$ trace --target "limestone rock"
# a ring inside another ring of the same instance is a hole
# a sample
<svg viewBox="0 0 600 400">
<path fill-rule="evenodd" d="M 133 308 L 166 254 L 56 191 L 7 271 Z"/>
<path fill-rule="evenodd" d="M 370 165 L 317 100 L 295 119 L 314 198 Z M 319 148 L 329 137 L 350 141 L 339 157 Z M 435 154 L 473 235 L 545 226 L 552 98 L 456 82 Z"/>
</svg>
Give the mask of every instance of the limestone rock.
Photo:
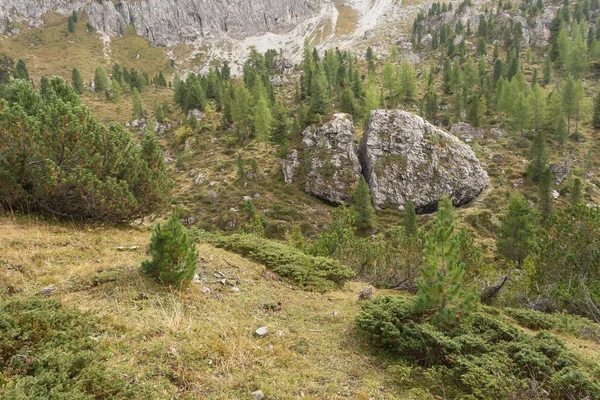
<svg viewBox="0 0 600 400">
<path fill-rule="evenodd" d="M 499 127 L 492 127 L 489 132 L 490 136 L 492 136 L 498 138 L 505 137 L 507 136 L 507 132 L 503 129 Z"/>
<path fill-rule="evenodd" d="M 268 333 L 268 327 L 264 326 L 263 327 L 259 327 L 255 332 L 255 335 L 259 337 L 263 337 L 267 335 Z"/>
<path fill-rule="evenodd" d="M 464 140 L 465 142 L 469 142 L 473 140 L 478 140 L 484 138 L 484 133 L 483 129 L 474 127 L 471 124 L 463 122 L 459 122 L 452 125 L 450 132 L 456 136 L 457 136 Z"/>
<path fill-rule="evenodd" d="M 271 84 L 275 87 L 287 86 L 290 85 L 290 80 L 284 75 L 277 75 L 269 78 Z"/>
<path fill-rule="evenodd" d="M 261 400 L 265 399 L 265 396 L 262 390 L 258 390 L 251 393 L 251 395 L 253 400 Z"/>
<path fill-rule="evenodd" d="M 187 115 L 188 121 L 193 115 L 197 121 L 201 121 L 203 116 L 203 114 L 201 110 L 197 109 L 192 109 L 190 110 L 189 110 Z"/>
<path fill-rule="evenodd" d="M 553 174 L 555 178 L 554 184 L 559 186 L 568 175 L 570 171 L 569 166 L 565 163 L 561 163 L 559 164 L 552 164 L 550 165 L 550 169 Z"/>
<path fill-rule="evenodd" d="M 361 172 L 361 167 L 358 155 L 358 149 L 354 142 L 354 127 L 352 117 L 347 114 L 333 114 L 332 120 L 323 124 L 310 126 L 303 133 L 303 143 L 308 159 L 306 161 L 308 168 L 305 186 L 305 191 L 323 200 L 337 204 L 350 201 L 353 187 L 359 179 Z"/>
<path fill-rule="evenodd" d="M 361 142 L 360 155 L 365 176 L 370 186 L 373 202 L 377 209 L 390 208 L 404 209 L 404 205 L 410 198 L 414 201 L 417 211 L 421 213 L 434 211 L 442 195 L 448 195 L 455 206 L 461 206 L 472 200 L 488 185 L 490 180 L 473 151 L 456 137 L 432 125 L 420 117 L 402 110 L 373 110 L 371 114 L 369 125 Z"/>
<path fill-rule="evenodd" d="M 284 178 L 285 182 L 289 184 L 293 182 L 293 178 L 297 169 L 301 165 L 298 156 L 298 152 L 295 148 L 286 157 L 282 159 L 278 159 L 277 161 L 281 168 L 284 174 Z"/>
</svg>

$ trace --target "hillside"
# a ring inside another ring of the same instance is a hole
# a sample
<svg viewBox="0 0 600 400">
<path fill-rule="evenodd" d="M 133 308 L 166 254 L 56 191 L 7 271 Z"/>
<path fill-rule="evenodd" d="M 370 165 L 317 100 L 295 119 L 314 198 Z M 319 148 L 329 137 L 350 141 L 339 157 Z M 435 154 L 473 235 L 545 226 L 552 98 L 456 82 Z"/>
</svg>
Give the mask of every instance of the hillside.
<svg viewBox="0 0 600 400">
<path fill-rule="evenodd" d="M 0 223 L 1 280 L 0 295 L 11 300 L 32 298 L 58 300 L 66 307 L 84 311 L 86 319 L 100 321 L 102 328 L 93 334 L 103 365 L 124 375 L 129 382 L 138 386 L 136 398 L 189 398 L 230 399 L 251 398 L 250 392 L 261 389 L 268 398 L 306 399 L 410 399 L 409 389 L 398 389 L 393 383 L 397 378 L 393 361 L 373 354 L 354 326 L 354 318 L 360 307 L 356 294 L 367 285 L 359 281 L 347 284 L 343 289 L 321 294 L 295 289 L 262 266 L 236 255 L 205 244 L 199 246 L 203 284 L 193 283 L 183 292 L 168 290 L 154 283 L 140 273 L 139 264 L 144 258 L 150 235 L 145 228 L 118 228 L 49 222 L 41 220 L 3 217 Z M 579 338 L 556 331 L 568 346 L 591 362 L 600 357 L 597 340 Z M 262 326 L 268 327 L 267 337 L 256 337 L 253 331 Z M 394 291 L 376 290 L 376 297 L 398 294 Z"/>
<path fill-rule="evenodd" d="M 600 4 L 598 0 L 478 1 L 313 0 L 205 1 L 24 1 L 0 0 L 0 398 L 184 399 L 530 399 L 600 399 L 600 119 Z"/>
</svg>

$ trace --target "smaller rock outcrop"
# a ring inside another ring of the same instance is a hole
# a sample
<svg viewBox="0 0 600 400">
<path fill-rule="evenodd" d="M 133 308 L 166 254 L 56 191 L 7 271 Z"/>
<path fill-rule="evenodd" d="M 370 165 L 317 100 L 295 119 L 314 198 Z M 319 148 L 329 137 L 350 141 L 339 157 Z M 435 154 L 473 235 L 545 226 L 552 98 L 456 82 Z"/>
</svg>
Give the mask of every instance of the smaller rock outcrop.
<svg viewBox="0 0 600 400">
<path fill-rule="evenodd" d="M 300 161 L 298 155 L 298 150 L 294 149 L 284 158 L 276 160 L 282 169 L 284 176 L 285 182 L 289 184 L 293 182 L 293 179 L 297 170 L 300 165 Z"/>
<path fill-rule="evenodd" d="M 474 199 L 489 183 L 489 178 L 473 151 L 456 137 L 432 125 L 416 115 L 400 110 L 373 110 L 371 114 L 369 125 L 361 142 L 360 155 L 365 176 L 370 186 L 373 202 L 377 209 L 390 208 L 403 209 L 408 200 L 412 199 L 419 213 L 434 211 L 442 195 L 448 195 L 455 206 L 461 206 Z"/>
<path fill-rule="evenodd" d="M 454 135 L 459 137 L 466 142 L 470 142 L 474 140 L 484 139 L 484 133 L 483 129 L 475 127 L 468 123 L 464 122 L 459 122 L 452 125 L 450 132 Z"/>
<path fill-rule="evenodd" d="M 352 117 L 347 114 L 333 114 L 332 120 L 323 124 L 310 126 L 302 134 L 303 138 L 302 142 L 305 149 L 305 161 L 307 172 L 305 187 L 305 191 L 323 200 L 337 204 L 350 201 L 353 188 L 359 179 L 361 172 L 361 167 L 358 155 L 358 149 L 354 142 L 354 127 Z"/>
</svg>

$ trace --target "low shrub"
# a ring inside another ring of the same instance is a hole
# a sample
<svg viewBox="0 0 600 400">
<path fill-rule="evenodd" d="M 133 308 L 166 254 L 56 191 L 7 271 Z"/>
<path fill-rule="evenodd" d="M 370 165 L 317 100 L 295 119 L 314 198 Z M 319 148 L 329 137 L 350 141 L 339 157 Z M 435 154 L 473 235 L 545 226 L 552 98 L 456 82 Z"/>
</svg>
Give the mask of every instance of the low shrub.
<svg viewBox="0 0 600 400">
<path fill-rule="evenodd" d="M 561 340 L 547 331 L 532 335 L 512 326 L 506 317 L 497 313 L 488 313 L 486 308 L 473 314 L 472 322 L 456 326 L 449 330 L 439 329 L 427 322 L 426 317 L 416 312 L 412 301 L 395 297 L 384 297 L 365 304 L 356 319 L 357 326 L 369 339 L 371 343 L 399 359 L 421 366 L 427 372 L 436 368 L 446 368 L 443 375 L 445 398 L 457 398 L 497 399 L 538 397 L 533 391 L 540 395 L 545 392 L 550 399 L 577 398 L 600 398 L 599 371 L 593 371 L 565 346 Z"/>
<path fill-rule="evenodd" d="M 0 398 L 5 400 L 16 399 L 117 399 L 148 398 L 144 385 L 132 384 L 133 378 L 123 371 L 110 370 L 104 363 L 104 359 L 98 349 L 98 341 L 94 338 L 103 333 L 101 327 L 87 314 L 63 307 L 58 301 L 35 298 L 24 299 L 14 298 L 7 301 L 0 300 L 0 377 Z"/>
<path fill-rule="evenodd" d="M 570 314 L 545 313 L 537 311 L 524 309 L 516 309 L 508 308 L 504 311 L 520 325 L 529 329 L 538 330 L 556 330 L 576 335 L 583 338 L 595 340 L 600 342 L 600 324 L 594 322 L 584 317 Z"/>
<path fill-rule="evenodd" d="M 285 244 L 248 234 L 216 235 L 203 232 L 198 235 L 201 240 L 205 240 L 219 247 L 236 253 L 262 263 L 270 269 L 284 277 L 289 279 L 305 290 L 324 291 L 343 286 L 346 281 L 354 277 L 354 273 L 340 261 L 325 257 L 320 257 L 308 255 L 297 249 Z"/>
</svg>

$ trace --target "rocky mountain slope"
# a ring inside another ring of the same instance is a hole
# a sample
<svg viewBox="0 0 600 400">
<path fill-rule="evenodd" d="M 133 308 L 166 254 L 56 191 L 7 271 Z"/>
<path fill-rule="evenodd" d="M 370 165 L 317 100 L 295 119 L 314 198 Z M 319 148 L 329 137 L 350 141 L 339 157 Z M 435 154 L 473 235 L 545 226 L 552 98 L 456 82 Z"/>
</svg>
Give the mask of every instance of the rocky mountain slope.
<svg viewBox="0 0 600 400">
<path fill-rule="evenodd" d="M 24 1 L 0 0 L 0 32 L 9 34 L 43 24 L 42 17 L 49 13 L 54 12 L 65 15 L 73 11 L 84 11 L 94 29 L 110 37 L 122 35 L 132 25 L 137 33 L 158 47 L 172 47 L 182 43 L 193 44 L 196 49 L 209 50 L 207 62 L 213 59 L 225 59 L 235 63 L 246 56 L 248 47 L 253 46 L 263 52 L 271 48 L 283 51 L 290 58 L 298 60 L 305 37 L 325 47 L 349 47 L 368 32 L 397 15 L 401 2 L 394 0 L 262 0 L 249 2 L 240 0 L 230 1 L 225 4 L 218 0 L 120 1 L 54 0 L 48 1 L 28 0 Z"/>
</svg>

